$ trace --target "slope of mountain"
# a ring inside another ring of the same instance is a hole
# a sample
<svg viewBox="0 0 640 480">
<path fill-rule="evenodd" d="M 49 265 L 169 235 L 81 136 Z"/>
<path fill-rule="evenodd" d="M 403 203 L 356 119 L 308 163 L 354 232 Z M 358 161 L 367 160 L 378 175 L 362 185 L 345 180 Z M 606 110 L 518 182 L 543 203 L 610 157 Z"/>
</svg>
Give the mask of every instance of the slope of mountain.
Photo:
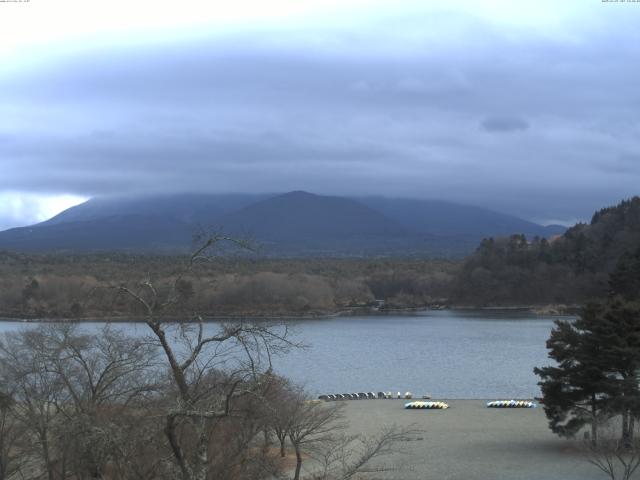
<svg viewBox="0 0 640 480">
<path fill-rule="evenodd" d="M 421 235 L 404 227 L 397 222 L 355 200 L 342 197 L 322 196 L 300 191 L 295 191 L 267 199 L 230 213 L 221 218 L 220 222 L 226 232 L 255 239 L 262 245 L 262 251 L 268 254 L 289 255 L 294 254 L 329 255 L 333 254 L 346 255 L 390 254 L 404 251 L 410 255 L 420 243 Z"/>
<path fill-rule="evenodd" d="M 261 201 L 226 215 L 220 220 L 226 230 L 236 233 L 246 231 L 261 239 L 277 241 L 294 241 L 332 238 L 336 240 L 378 238 L 393 238 L 410 234 L 406 228 L 380 213 L 354 200 L 341 197 L 321 196 L 299 191 L 295 191 Z"/>
<path fill-rule="evenodd" d="M 15 228 L 0 233 L 0 248 L 19 251 L 56 251 L 73 252 L 130 250 L 135 251 L 169 251 L 186 248 L 190 243 L 193 232 L 191 225 L 175 219 L 156 214 L 141 215 L 112 215 L 86 220 L 39 224 L 31 227 Z"/>
<path fill-rule="evenodd" d="M 545 236 L 556 231 L 510 216 L 482 209 L 443 202 L 376 198 L 356 199 L 318 195 L 297 191 L 279 195 L 174 195 L 94 199 L 67 210 L 47 221 L 30 227 L 16 228 L 0 233 L 0 249 L 28 251 L 98 251 L 119 250 L 142 251 L 183 251 L 190 248 L 192 234 L 203 228 L 215 228 L 234 235 L 247 236 L 263 246 L 263 253 L 273 255 L 398 255 L 461 256 L 471 251 L 483 236 L 498 236 L 515 232 Z"/>
<path fill-rule="evenodd" d="M 191 224 L 201 224 L 206 225 L 216 222 L 222 215 L 269 197 L 268 195 L 231 194 L 225 195 L 185 194 L 175 195 L 131 196 L 108 198 L 96 198 L 66 210 L 39 225 L 49 225 L 79 221 L 88 221 L 118 215 L 161 215 Z"/>
<path fill-rule="evenodd" d="M 510 235 L 514 233 L 521 233 L 531 237 L 536 236 L 546 237 L 563 233 L 567 228 L 557 225 L 543 226 L 509 215 L 478 207 L 458 204 L 436 200 L 431 200 L 373 197 L 365 197 L 358 200 L 366 205 L 397 221 L 407 228 L 415 231 L 433 235 L 454 236 L 468 236 L 480 240 L 485 237 Z"/>
</svg>

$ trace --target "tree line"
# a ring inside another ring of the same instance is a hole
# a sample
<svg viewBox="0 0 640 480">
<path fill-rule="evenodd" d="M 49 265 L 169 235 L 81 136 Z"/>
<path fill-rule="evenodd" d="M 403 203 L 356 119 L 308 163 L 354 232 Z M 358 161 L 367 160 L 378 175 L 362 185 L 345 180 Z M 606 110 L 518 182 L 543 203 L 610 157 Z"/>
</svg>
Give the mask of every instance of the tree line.
<svg viewBox="0 0 640 480">
<path fill-rule="evenodd" d="M 235 316 L 285 316 L 324 315 L 352 309 L 366 309 L 376 305 L 375 299 L 383 299 L 392 307 L 418 307 L 443 300 L 457 264 L 449 261 L 385 259 L 252 259 L 226 256 L 199 266 L 198 275 L 186 275 L 181 278 L 182 303 L 204 315 Z M 113 297 L 110 293 L 96 288 L 106 283 L 117 284 L 146 271 L 155 278 L 155 287 L 164 292 L 169 291 L 179 273 L 180 257 L 113 254 L 93 255 L 38 255 L 0 254 L 0 315 L 8 317 L 60 319 L 138 317 L 145 313 L 138 304 L 125 296 Z"/>
</svg>

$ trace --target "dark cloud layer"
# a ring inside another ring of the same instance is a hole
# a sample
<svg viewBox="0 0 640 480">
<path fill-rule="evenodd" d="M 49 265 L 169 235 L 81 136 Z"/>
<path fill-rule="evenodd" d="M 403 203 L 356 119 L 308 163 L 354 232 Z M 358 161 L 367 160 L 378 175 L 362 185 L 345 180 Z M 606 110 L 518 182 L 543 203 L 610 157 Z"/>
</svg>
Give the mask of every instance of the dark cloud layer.
<svg viewBox="0 0 640 480">
<path fill-rule="evenodd" d="M 466 19 L 467 28 L 450 45 L 423 34 L 417 21 L 412 23 L 417 40 L 409 49 L 389 31 L 362 31 L 345 40 L 323 33 L 331 47 L 318 47 L 308 35 L 287 33 L 274 42 L 273 34 L 195 40 L 178 44 L 92 50 L 86 53 L 56 57 L 0 75 L 0 191 L 94 195 L 165 191 L 268 192 L 301 189 L 336 194 L 426 197 L 478 204 L 540 221 L 586 219 L 593 209 L 637 193 L 640 182 L 640 71 L 637 67 L 639 33 L 632 28 L 614 24 L 593 32 L 574 32 L 579 39 L 503 32 L 480 21 Z"/>
<path fill-rule="evenodd" d="M 481 126 L 483 129 L 489 132 L 511 132 L 521 130 L 525 130 L 529 128 L 528 122 L 523 119 L 516 117 L 488 117 L 482 121 Z"/>
</svg>

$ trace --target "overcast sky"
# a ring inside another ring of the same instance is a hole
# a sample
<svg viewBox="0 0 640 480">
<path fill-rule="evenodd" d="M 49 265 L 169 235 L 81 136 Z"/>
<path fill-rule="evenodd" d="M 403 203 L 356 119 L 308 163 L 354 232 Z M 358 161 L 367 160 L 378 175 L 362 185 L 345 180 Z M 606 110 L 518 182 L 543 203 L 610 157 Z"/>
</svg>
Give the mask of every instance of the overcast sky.
<svg viewBox="0 0 640 480">
<path fill-rule="evenodd" d="M 274 192 L 304 189 L 317 193 L 435 198 L 484 206 L 544 223 L 588 219 L 593 210 L 640 192 L 640 3 L 575 0 L 415 2 L 362 0 L 141 1 L 31 0 L 27 2 L 0 2 L 0 229 L 40 221 L 73 204 L 96 195 L 167 191 L 230 192 Z"/>
</svg>

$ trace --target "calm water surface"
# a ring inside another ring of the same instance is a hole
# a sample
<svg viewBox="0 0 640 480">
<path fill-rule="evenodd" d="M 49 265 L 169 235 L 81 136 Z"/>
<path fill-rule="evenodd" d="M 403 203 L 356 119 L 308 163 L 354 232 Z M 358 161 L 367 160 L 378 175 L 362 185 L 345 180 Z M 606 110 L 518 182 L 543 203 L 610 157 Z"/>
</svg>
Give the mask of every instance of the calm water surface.
<svg viewBox="0 0 640 480">
<path fill-rule="evenodd" d="M 410 391 L 417 395 L 428 393 L 439 398 L 527 398 L 539 395 L 538 381 L 532 371 L 533 367 L 549 364 L 545 344 L 555 317 L 542 317 L 527 312 L 509 311 L 430 311 L 409 315 L 347 317 L 293 322 L 296 339 L 310 345 L 308 349 L 296 351 L 274 361 L 277 371 L 305 385 L 313 394 L 371 391 Z M 16 322 L 0 322 L 0 332 L 14 330 L 31 324 Z M 132 333 L 146 332 L 144 325 L 124 323 L 116 325 Z M 87 324 L 87 328 L 96 328 L 99 324 Z"/>
</svg>

